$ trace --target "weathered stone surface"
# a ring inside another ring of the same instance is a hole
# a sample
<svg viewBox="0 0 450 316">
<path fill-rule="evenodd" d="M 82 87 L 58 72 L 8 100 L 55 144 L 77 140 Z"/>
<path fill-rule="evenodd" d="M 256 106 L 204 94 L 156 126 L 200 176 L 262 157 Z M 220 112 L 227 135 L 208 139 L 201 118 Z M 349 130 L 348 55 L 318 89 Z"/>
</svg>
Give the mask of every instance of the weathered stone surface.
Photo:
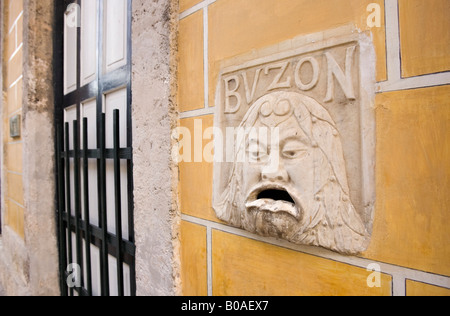
<svg viewBox="0 0 450 316">
<path fill-rule="evenodd" d="M 152 1 L 133 1 L 133 31 L 132 84 L 133 88 L 132 103 L 133 130 L 134 194 L 135 207 L 134 211 L 136 244 L 136 278 L 138 295 L 173 295 L 177 293 L 177 287 L 179 283 L 177 239 L 178 215 L 176 201 L 177 169 L 171 158 L 171 133 L 176 124 L 176 109 L 175 104 L 176 82 L 173 76 L 176 72 L 175 66 L 177 9 L 173 1 L 164 0 Z"/>
<path fill-rule="evenodd" d="M 54 5 L 53 1 L 46 0 L 44 1 L 25 1 L 24 5 L 25 23 L 24 50 L 27 57 L 24 63 L 24 186 L 26 211 L 25 216 L 25 229 L 26 243 L 29 259 L 30 289 L 32 295 L 59 295 L 59 285 L 58 268 L 58 254 L 55 221 L 55 195 L 54 124 L 53 67 L 53 37 Z"/>
<path fill-rule="evenodd" d="M 25 239 L 23 240 L 6 226 L 2 233 L 3 248 L 1 252 L 0 267 L 0 276 L 6 291 L 8 295 L 59 295 L 58 254 L 55 221 L 55 196 L 54 125 L 53 114 L 54 110 L 53 79 L 53 36 L 54 2 L 49 0 L 40 1 L 30 0 L 24 2 L 24 15 L 23 49 L 24 53 L 23 68 L 23 102 L 22 107 L 23 115 L 23 169 L 24 223 Z"/>
</svg>

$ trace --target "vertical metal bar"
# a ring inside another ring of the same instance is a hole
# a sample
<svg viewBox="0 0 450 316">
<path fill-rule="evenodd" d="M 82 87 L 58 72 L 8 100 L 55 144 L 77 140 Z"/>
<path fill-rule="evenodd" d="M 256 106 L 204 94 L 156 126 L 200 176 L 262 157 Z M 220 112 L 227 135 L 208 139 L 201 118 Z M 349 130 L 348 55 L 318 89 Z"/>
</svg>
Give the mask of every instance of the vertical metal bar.
<svg viewBox="0 0 450 316">
<path fill-rule="evenodd" d="M 66 253 L 66 241 L 64 216 L 65 202 L 65 196 L 64 173 L 64 161 L 62 158 L 62 152 L 61 147 L 63 147 L 60 127 L 58 126 L 56 127 L 56 131 L 57 163 L 58 199 L 58 221 L 59 245 L 60 285 L 61 295 L 66 297 L 68 293 L 67 286 L 65 282 L 65 270 L 67 266 Z"/>
<path fill-rule="evenodd" d="M 69 150 L 70 152 L 69 143 L 69 130 L 70 130 L 68 121 L 65 124 L 65 142 L 66 162 L 65 160 L 66 168 L 66 211 L 67 217 L 68 249 L 68 263 L 71 264 L 73 263 L 72 256 L 72 244 L 71 221 L 71 212 L 70 177 L 70 161 Z M 70 296 L 73 296 L 73 288 L 69 289 Z"/>
<path fill-rule="evenodd" d="M 64 164 L 65 164 L 63 152 L 64 152 L 64 130 L 63 107 L 63 63 L 64 21 L 64 12 L 68 4 L 66 1 L 54 1 L 54 21 L 53 25 L 54 29 L 53 44 L 53 72 L 54 80 L 53 84 L 55 109 L 54 113 L 56 136 L 57 141 L 55 145 L 55 149 L 60 155 L 57 166 L 57 173 L 55 176 L 59 188 L 57 198 L 59 202 L 58 209 L 58 216 L 57 220 L 59 224 L 58 227 L 60 263 L 61 268 L 60 275 L 60 290 L 62 296 L 68 296 L 68 289 L 66 283 L 65 270 L 67 266 L 67 256 L 66 231 L 67 227 L 65 221 L 65 210 L 66 206 L 65 197 L 65 176 Z"/>
<path fill-rule="evenodd" d="M 106 175 L 105 152 L 105 116 L 103 112 L 103 86 L 102 77 L 104 66 L 103 41 L 103 23 L 104 1 L 98 1 L 97 30 L 97 80 L 98 84 L 97 105 L 97 141 L 100 157 L 98 160 L 98 188 L 99 216 L 100 228 L 102 228 L 102 240 L 100 260 L 101 268 L 101 294 L 104 296 L 109 296 L 109 282 L 108 259 L 107 227 L 106 206 Z"/>
<path fill-rule="evenodd" d="M 90 214 L 89 205 L 89 180 L 88 147 L 88 119 L 84 117 L 83 122 L 83 161 L 83 172 L 84 184 L 83 188 L 84 198 L 84 214 L 86 226 L 85 233 L 85 242 L 86 264 L 86 289 L 89 296 L 92 296 L 92 277 L 91 256 L 91 252 L 90 248 L 91 244 Z"/>
<path fill-rule="evenodd" d="M 102 285 L 102 295 L 109 296 L 109 278 L 108 255 L 108 238 L 106 194 L 106 166 L 105 133 L 105 115 L 106 114 L 102 113 L 101 126 L 100 131 L 101 135 L 100 150 L 100 194 L 101 218 L 102 240 L 102 276 L 103 280 Z"/>
<path fill-rule="evenodd" d="M 83 259 L 82 250 L 81 229 L 80 225 L 81 217 L 81 200 L 80 181 L 81 177 L 80 168 L 80 162 L 79 153 L 80 149 L 79 134 L 78 121 L 74 119 L 73 124 L 73 133 L 74 155 L 74 193 L 75 223 L 76 245 L 76 257 L 78 267 L 80 267 L 80 275 L 76 276 L 81 280 L 77 280 L 82 288 L 84 279 L 83 276 Z"/>
<path fill-rule="evenodd" d="M 128 0 L 127 3 L 127 114 L 126 112 L 127 120 L 127 147 L 132 148 L 132 122 L 131 118 L 132 116 L 131 112 L 132 94 L 132 81 L 131 77 L 132 71 L 132 7 L 132 0 Z M 133 161 L 131 156 L 127 163 L 127 172 L 128 194 L 128 216 L 129 236 L 127 236 L 128 240 L 134 244 L 135 240 L 134 231 L 134 204 L 133 193 L 134 189 L 133 184 Z M 131 296 L 136 296 L 136 284 L 135 261 L 133 256 L 133 261 L 130 265 L 130 292 Z"/>
<path fill-rule="evenodd" d="M 115 218 L 116 232 L 117 242 L 116 249 L 117 269 L 118 291 L 119 296 L 123 296 L 124 294 L 123 262 L 122 243 L 122 220 L 121 215 L 122 211 L 121 204 L 121 192 L 120 159 L 119 155 L 120 147 L 120 133 L 119 110 L 113 110 L 113 141 L 114 145 L 113 149 L 114 163 L 114 171 L 115 205 Z"/>
<path fill-rule="evenodd" d="M 82 291 L 84 279 L 83 274 L 83 262 L 82 245 L 80 224 L 81 216 L 81 198 L 80 181 L 81 177 L 80 168 L 79 151 L 80 147 L 79 136 L 78 122 L 81 122 L 80 113 L 80 104 L 77 104 L 77 121 L 74 121 L 73 125 L 74 133 L 74 183 L 75 205 L 75 220 L 76 242 L 76 247 L 77 263 L 80 268 L 80 273 L 77 277 L 82 279 L 78 280 L 81 287 L 76 289 L 80 296 L 82 296 L 83 291 Z M 81 86 L 81 26 L 76 28 L 77 33 L 76 66 L 76 90 L 78 93 Z M 76 0 L 75 3 L 78 4 L 78 8 L 82 8 L 81 7 L 81 0 Z M 77 18 L 81 21 L 81 9 L 79 10 Z M 82 100 L 78 99 L 79 103 Z"/>
</svg>

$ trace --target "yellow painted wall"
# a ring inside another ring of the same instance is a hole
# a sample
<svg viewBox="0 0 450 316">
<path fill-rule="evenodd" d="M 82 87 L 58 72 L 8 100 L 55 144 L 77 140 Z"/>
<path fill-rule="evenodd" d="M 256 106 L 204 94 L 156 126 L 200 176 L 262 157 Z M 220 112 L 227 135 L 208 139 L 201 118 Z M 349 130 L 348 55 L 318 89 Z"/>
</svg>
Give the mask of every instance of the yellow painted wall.
<svg viewBox="0 0 450 316">
<path fill-rule="evenodd" d="M 400 28 L 402 67 L 402 76 L 408 77 L 440 72 L 450 70 L 450 19 L 448 18 L 450 10 L 450 1 L 446 0 L 399 0 L 399 11 L 400 23 L 406 27 Z"/>
<path fill-rule="evenodd" d="M 450 197 L 448 193 L 450 188 L 450 114 L 450 86 L 442 86 L 428 88 L 377 94 L 377 204 L 372 242 L 369 249 L 364 255 L 369 258 L 444 275 L 450 275 L 450 218 L 449 213 Z"/>
<path fill-rule="evenodd" d="M 424 283 L 407 280 L 406 287 L 407 285 L 407 293 L 406 291 L 407 296 L 450 296 L 450 289 L 439 287 Z"/>
<path fill-rule="evenodd" d="M 179 28 L 180 33 L 184 35 L 179 38 L 179 53 L 178 76 L 185 79 L 179 81 L 178 103 L 181 111 L 185 111 L 192 110 L 204 107 L 204 89 L 203 46 L 203 15 L 199 11 L 180 21 Z"/>
<path fill-rule="evenodd" d="M 185 214 L 200 218 L 207 219 L 213 221 L 217 220 L 214 212 L 212 208 L 212 187 L 213 167 L 212 163 L 194 161 L 194 148 L 191 149 L 191 162 L 186 162 L 182 161 L 179 165 L 180 180 L 179 185 L 179 200 L 181 208 Z M 187 128 L 192 136 L 195 135 L 195 120 L 201 121 L 201 130 L 197 130 L 197 135 L 202 135 L 206 129 L 213 126 L 213 116 L 209 115 L 195 118 L 182 119 L 180 123 L 181 127 Z M 199 148 L 203 151 L 208 142 L 206 139 Z M 192 137 L 192 142 L 195 142 Z"/>
<path fill-rule="evenodd" d="M 23 49 L 22 45 L 23 37 L 23 0 L 5 0 L 2 10 L 3 18 L 3 86 L 4 95 L 2 117 L 3 115 L 3 148 L 4 180 L 2 189 L 5 202 L 3 213 L 5 224 L 7 225 L 20 236 L 24 239 L 24 204 L 22 154 L 23 146 L 21 137 L 15 138 L 10 138 L 9 125 L 10 118 L 16 115 L 22 116 L 22 95 Z"/>
<path fill-rule="evenodd" d="M 398 15 L 398 21 L 385 21 L 384 1 L 354 0 L 224 0 L 209 1 L 180 0 L 179 58 L 178 97 L 180 113 L 180 126 L 188 128 L 194 136 L 195 120 L 200 120 L 203 131 L 214 124 L 214 95 L 221 65 L 225 60 L 304 35 L 351 24 L 363 31 L 371 30 L 377 55 L 376 64 L 376 78 L 387 89 L 379 89 L 375 102 L 377 127 L 376 170 L 376 206 L 372 241 L 367 251 L 355 258 L 342 256 L 317 248 L 292 246 L 282 242 L 260 238 L 226 226 L 216 218 L 211 207 L 213 164 L 205 162 L 180 163 L 179 201 L 183 217 L 181 230 L 183 295 L 408 295 L 436 292 L 421 284 L 428 284 L 446 296 L 450 287 L 450 131 L 450 82 L 437 78 L 438 84 L 431 84 L 417 76 L 450 70 L 450 47 L 448 9 L 449 0 L 398 0 Z M 396 39 L 401 50 L 391 56 L 386 55 L 388 37 L 385 25 L 399 23 L 400 37 Z M 379 3 L 381 10 L 381 28 L 369 28 L 366 23 L 369 13 L 366 9 L 369 3 Z M 371 263 L 376 263 L 382 268 L 380 288 L 369 288 L 366 282 L 371 273 L 365 267 Z M 402 78 L 388 78 L 389 58 L 397 58 Z M 209 140 L 204 140 L 200 148 L 207 146 Z"/>
<path fill-rule="evenodd" d="M 182 274 L 181 276 L 184 282 L 182 283 L 183 293 L 190 293 L 191 295 L 202 296 L 207 296 L 207 262 L 206 253 L 207 251 L 206 228 L 202 226 L 186 222 L 182 222 L 180 231 L 181 237 L 181 252 Z"/>
<path fill-rule="evenodd" d="M 391 276 L 381 274 L 381 287 L 375 287 L 371 288 L 367 286 L 367 280 L 369 273 L 364 269 L 306 254 L 288 250 L 261 242 L 238 236 L 218 231 L 213 231 L 213 294 L 231 296 L 281 296 L 328 295 L 346 295 L 350 296 L 365 295 L 391 295 Z"/>
</svg>

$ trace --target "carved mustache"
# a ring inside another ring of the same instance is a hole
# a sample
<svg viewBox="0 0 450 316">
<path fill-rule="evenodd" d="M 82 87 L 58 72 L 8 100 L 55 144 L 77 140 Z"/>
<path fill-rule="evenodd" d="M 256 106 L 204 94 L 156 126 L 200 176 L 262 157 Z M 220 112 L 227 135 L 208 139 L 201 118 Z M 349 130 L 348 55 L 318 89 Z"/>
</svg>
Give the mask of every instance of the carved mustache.
<svg viewBox="0 0 450 316">
<path fill-rule="evenodd" d="M 252 189 L 246 200 L 245 204 L 247 211 L 266 211 L 276 213 L 284 212 L 292 216 L 298 220 L 300 220 L 303 208 L 300 202 L 295 199 L 289 189 L 283 185 L 271 183 L 263 183 Z"/>
</svg>

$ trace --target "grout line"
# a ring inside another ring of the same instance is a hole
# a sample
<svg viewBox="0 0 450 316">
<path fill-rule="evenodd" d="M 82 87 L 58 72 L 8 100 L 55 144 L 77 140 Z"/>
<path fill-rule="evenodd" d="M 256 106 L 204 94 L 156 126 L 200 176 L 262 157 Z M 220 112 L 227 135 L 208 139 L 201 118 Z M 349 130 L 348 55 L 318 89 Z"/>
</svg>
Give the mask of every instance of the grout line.
<svg viewBox="0 0 450 316">
<path fill-rule="evenodd" d="M 204 55 L 203 53 L 204 75 L 204 107 L 207 108 L 209 107 L 209 53 L 208 49 L 209 37 L 208 12 L 208 6 L 205 6 L 203 10 L 203 47 Z"/>
<path fill-rule="evenodd" d="M 179 20 L 181 20 L 191 15 L 204 8 L 204 2 L 202 2 L 184 11 L 179 14 Z"/>
<path fill-rule="evenodd" d="M 8 114 L 8 119 L 10 119 L 19 114 L 23 114 L 22 113 L 23 110 L 21 106 L 20 108 L 18 108 L 14 111 Z"/>
<path fill-rule="evenodd" d="M 215 0 L 205 0 L 201 2 L 184 11 L 179 14 L 179 18 L 180 20 L 185 18 L 190 15 L 191 15 L 196 12 L 207 7 L 211 4 L 217 1 Z"/>
<path fill-rule="evenodd" d="M 399 17 L 398 0 L 385 0 L 386 28 L 386 46 L 387 58 L 386 63 L 387 69 L 388 81 L 395 82 L 401 79 L 400 47 L 399 21 Z"/>
<path fill-rule="evenodd" d="M 215 111 L 215 109 L 210 107 L 208 108 L 203 108 L 186 112 L 180 113 L 179 118 L 181 119 L 192 118 L 200 116 L 213 115 Z"/>
<path fill-rule="evenodd" d="M 208 229 L 221 231 L 242 237 L 284 248 L 306 254 L 346 264 L 360 268 L 367 269 L 370 263 L 378 263 L 381 269 L 380 273 L 392 275 L 392 290 L 394 295 L 400 295 L 405 292 L 404 288 L 405 284 L 403 280 L 408 279 L 450 289 L 450 277 L 400 266 L 360 257 L 342 255 L 323 248 L 293 244 L 289 242 L 271 238 L 262 237 L 240 229 L 222 224 L 182 214 L 182 220 L 199 225 L 204 226 Z"/>
<path fill-rule="evenodd" d="M 10 170 L 6 170 L 7 174 L 11 174 L 19 176 L 23 176 L 23 173 L 22 172 L 18 172 Z"/>
<path fill-rule="evenodd" d="M 10 89 L 19 82 L 19 81 L 23 79 L 23 74 L 22 74 L 13 82 L 12 82 L 8 88 Z"/>
<path fill-rule="evenodd" d="M 207 295 L 209 296 L 213 296 L 212 281 L 212 231 L 211 227 L 207 227 Z"/>
<path fill-rule="evenodd" d="M 21 208 L 25 209 L 25 206 L 14 200 L 12 197 L 8 196 L 7 199 L 11 202 L 17 206 L 19 206 Z"/>
<path fill-rule="evenodd" d="M 398 91 L 401 90 L 405 90 L 425 88 L 429 87 L 446 85 L 450 84 L 450 72 L 444 72 L 442 73 L 432 74 L 413 77 L 395 80 L 390 80 L 383 82 L 378 83 L 376 89 L 377 93 Z"/>
<path fill-rule="evenodd" d="M 392 278 L 392 296 L 406 296 L 406 278 L 400 275 L 393 275 Z"/>
<path fill-rule="evenodd" d="M 10 29 L 8 30 L 8 34 L 11 34 L 13 30 L 13 28 L 15 28 L 19 20 L 23 15 L 24 11 L 22 10 L 19 14 L 15 20 L 12 24 Z"/>
<path fill-rule="evenodd" d="M 11 55 L 8 61 L 9 62 L 13 61 L 12 60 L 17 54 L 23 46 L 23 42 L 20 43 L 20 44 Z"/>
<path fill-rule="evenodd" d="M 13 141 L 5 143 L 8 145 L 23 144 L 23 141 L 21 140 L 17 141 Z"/>
</svg>

